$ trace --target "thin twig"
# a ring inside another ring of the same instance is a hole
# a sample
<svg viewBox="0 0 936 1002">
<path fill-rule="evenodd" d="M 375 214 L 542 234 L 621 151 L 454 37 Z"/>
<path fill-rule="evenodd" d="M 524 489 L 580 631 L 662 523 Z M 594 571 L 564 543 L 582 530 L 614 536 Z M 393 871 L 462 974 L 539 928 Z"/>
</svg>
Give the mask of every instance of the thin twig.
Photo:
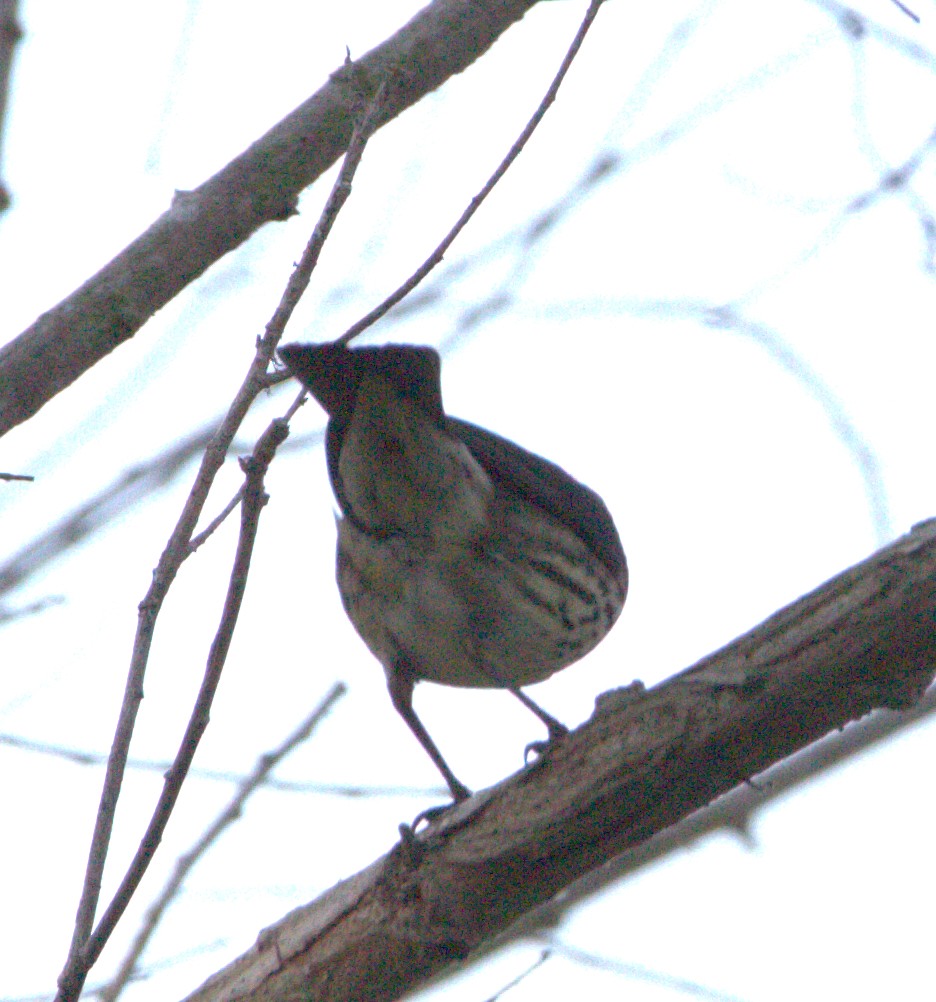
<svg viewBox="0 0 936 1002">
<path fill-rule="evenodd" d="M 655 985 L 674 993 L 712 1002 L 745 1002 L 739 996 L 731 995 L 714 988 L 710 988 L 699 983 L 639 964 L 624 962 L 565 944 L 554 933 L 542 937 L 547 946 L 543 953 L 555 953 L 582 967 L 591 968 L 612 973 L 620 977 Z"/>
<path fill-rule="evenodd" d="M 201 456 L 223 418 L 219 416 L 182 440 L 169 446 L 157 455 L 147 459 L 124 471 L 99 493 L 75 507 L 57 523 L 48 527 L 0 564 L 0 597 L 14 590 L 51 563 L 82 545 L 87 545 L 94 535 L 112 524 L 112 520 L 141 497 L 152 499 L 155 494 L 171 485 L 191 461 Z M 284 443 L 283 450 L 305 449 L 322 441 L 325 432 L 320 430 L 302 434 L 294 434 Z M 234 438 L 228 450 L 245 451 L 250 447 Z M 286 420 L 294 412 L 291 407 L 286 416 Z"/>
<path fill-rule="evenodd" d="M 920 17 L 914 12 L 899 0 L 891 0 L 899 9 L 916 23 L 920 23 Z"/>
<path fill-rule="evenodd" d="M 301 406 L 303 406 L 308 398 L 308 392 L 303 388 L 297 395 L 293 402 L 287 410 L 282 419 L 289 422 Z"/>
<path fill-rule="evenodd" d="M 505 157 L 478 194 L 474 196 L 458 221 L 428 258 L 404 283 L 373 310 L 353 325 L 337 339 L 337 343 L 347 343 L 377 321 L 418 286 L 421 281 L 442 261 L 447 250 L 520 153 L 555 99 L 560 86 L 579 50 L 604 0 L 592 0 L 584 18 L 551 84 L 535 112 Z"/>
<path fill-rule="evenodd" d="M 41 613 L 49 608 L 66 603 L 63 595 L 49 595 L 15 608 L 9 608 L 0 601 L 0 625 L 18 620 Z"/>
<path fill-rule="evenodd" d="M 119 968 L 112 981 L 98 992 L 99 1002 L 115 1002 L 135 973 L 137 964 L 169 905 L 176 896 L 188 874 L 225 830 L 242 816 L 244 806 L 249 798 L 261 785 L 265 786 L 268 776 L 276 766 L 309 737 L 346 691 L 346 686 L 340 682 L 335 684 L 320 703 L 278 748 L 261 756 L 250 774 L 244 778 L 234 796 L 188 852 L 179 857 L 171 875 L 160 894 L 147 911 L 145 918 Z"/>
<path fill-rule="evenodd" d="M 385 81 L 377 89 L 350 143 L 341 169 L 303 256 L 293 273 L 277 310 L 267 327 L 267 334 L 274 330 L 281 334 L 307 286 L 321 251 L 340 210 L 351 193 L 352 179 L 360 162 L 367 141 L 372 132 L 386 89 Z"/>
<path fill-rule="evenodd" d="M 87 543 L 94 533 L 111 524 L 114 517 L 140 497 L 152 498 L 155 493 L 169 485 L 191 460 L 202 454 L 218 425 L 216 420 L 210 428 L 204 426 L 164 450 L 160 455 L 143 460 L 122 472 L 105 488 L 79 504 L 56 523 L 48 526 L 0 564 L 0 594 L 13 591 L 49 564 L 80 545 Z"/>
<path fill-rule="evenodd" d="M 241 510 L 241 530 L 220 623 L 211 645 L 202 684 L 175 759 L 165 778 L 163 789 L 143 838 L 117 891 L 80 954 L 83 967 L 88 970 L 96 960 L 139 884 L 158 846 L 201 738 L 209 722 L 210 709 L 230 646 L 243 598 L 261 512 L 268 499 L 263 487 L 263 478 L 278 446 L 288 436 L 288 425 L 276 419 L 259 440 L 252 456 L 240 461 L 246 480 Z"/>
<path fill-rule="evenodd" d="M 266 781 L 266 789 L 278 792 L 357 799 L 371 799 L 379 797 L 411 797 L 423 800 L 432 797 L 440 798 L 445 796 L 447 787 L 443 786 L 345 784 L 282 779 L 274 777 Z M 108 756 L 71 747 L 36 741 L 8 733 L 0 733 L 0 745 L 26 752 L 53 757 L 81 766 L 99 766 L 106 763 Z M 243 773 L 205 768 L 190 768 L 189 777 L 228 784 L 241 785 L 245 778 Z M 165 774 L 171 766 L 171 761 L 129 758 L 126 768 Z"/>
<path fill-rule="evenodd" d="M 88 972 L 103 945 L 102 925 L 91 935 L 98 903 L 104 867 L 135 720 L 142 697 L 143 682 L 157 617 L 167 592 L 183 561 L 190 555 L 189 543 L 211 486 L 234 437 L 255 397 L 265 387 L 265 375 L 282 332 L 309 281 L 325 240 L 350 191 L 351 181 L 373 127 L 386 88 L 381 85 L 354 131 L 341 170 L 298 266 L 291 276 L 277 309 L 257 345 L 257 350 L 246 377 L 205 452 L 191 492 L 154 573 L 152 584 L 140 606 L 137 631 L 125 690 L 102 791 L 68 958 L 59 979 L 56 1002 L 76 1002 Z"/>
<path fill-rule="evenodd" d="M 0 472 L 0 481 L 22 481 L 31 482 L 35 480 L 35 477 L 31 475 L 17 474 L 4 472 Z"/>
<path fill-rule="evenodd" d="M 188 545 L 189 552 L 193 553 L 209 538 L 234 510 L 242 500 L 244 495 L 244 486 L 242 485 L 220 513 L 214 518 L 204 530 L 192 538 Z"/>
<path fill-rule="evenodd" d="M 534 962 L 524 971 L 499 989 L 493 996 L 489 996 L 486 1002 L 498 1002 L 508 992 L 520 984 L 547 961 L 551 956 L 551 951 L 548 949 L 542 949 L 538 959 Z"/>
</svg>

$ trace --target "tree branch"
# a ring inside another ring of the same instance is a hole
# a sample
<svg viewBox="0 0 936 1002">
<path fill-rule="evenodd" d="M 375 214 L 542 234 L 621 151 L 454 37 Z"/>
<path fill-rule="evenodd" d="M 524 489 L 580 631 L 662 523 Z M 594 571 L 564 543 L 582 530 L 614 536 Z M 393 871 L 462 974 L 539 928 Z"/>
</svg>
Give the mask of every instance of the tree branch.
<svg viewBox="0 0 936 1002">
<path fill-rule="evenodd" d="M 600 696 L 593 717 L 530 767 L 450 810 L 415 837 L 410 831 L 386 856 L 263 932 L 251 950 L 205 983 L 186 1001 L 395 999 L 461 959 L 584 874 L 676 822 L 790 754 L 876 708 L 907 708 L 920 698 L 936 671 L 936 520 L 930 521 L 781 611 L 743 637 L 645 694 L 633 686 Z"/>
<path fill-rule="evenodd" d="M 474 196 L 468 206 L 437 247 L 416 271 L 381 303 L 342 334 L 336 341 L 346 344 L 380 319 L 391 309 L 409 295 L 442 260 L 448 249 L 519 155 L 555 100 L 560 87 L 578 53 L 585 38 L 604 0 L 591 0 L 588 10 L 559 68 L 539 105 L 516 141 L 478 194 Z"/>
<path fill-rule="evenodd" d="M 342 167 L 301 258 L 291 274 L 277 309 L 257 343 L 254 357 L 246 377 L 202 457 L 202 463 L 176 526 L 153 574 L 152 584 L 140 605 L 133 652 L 98 809 L 69 955 L 59 979 L 57 1002 L 76 1002 L 88 973 L 132 896 L 157 846 L 208 719 L 208 713 L 240 607 L 260 508 L 267 498 L 262 489 L 263 475 L 277 448 L 289 433 L 286 420 L 276 419 L 258 441 L 252 457 L 241 464 L 246 477 L 242 507 L 242 528 L 225 607 L 226 617 L 213 642 L 205 677 L 181 748 L 166 777 L 166 785 L 140 847 L 115 896 L 92 933 L 111 834 L 138 709 L 143 696 L 143 682 L 157 619 L 166 595 L 183 561 L 191 555 L 190 540 L 211 486 L 243 417 L 264 385 L 265 375 L 286 324 L 309 282 L 325 240 L 350 193 L 352 180 L 387 93 L 383 80 L 356 112 L 356 122 Z M 301 393 L 287 413 L 292 414 L 302 399 Z"/>
<path fill-rule="evenodd" d="M 346 691 L 345 683 L 338 682 L 293 732 L 275 749 L 262 755 L 249 775 L 244 778 L 225 807 L 215 818 L 191 848 L 176 860 L 169 878 L 160 893 L 147 909 L 144 919 L 112 980 L 96 993 L 99 1002 L 116 1002 L 136 972 L 140 959 L 173 900 L 177 896 L 190 872 L 227 829 L 240 820 L 247 802 L 255 791 L 265 786 L 274 768 L 309 738 Z"/>
<path fill-rule="evenodd" d="M 252 456 L 240 461 L 246 480 L 241 509 L 241 529 L 220 623 L 213 639 L 198 696 L 174 761 L 165 775 L 163 789 L 141 842 L 116 892 L 92 934 L 83 942 L 84 928 L 78 923 L 68 959 L 59 980 L 56 1002 L 72 1002 L 80 996 L 88 972 L 97 959 L 142 879 L 158 846 L 210 717 L 210 709 L 229 650 L 244 594 L 261 512 L 268 499 L 264 489 L 264 477 L 277 448 L 288 435 L 288 426 L 282 420 L 274 420 L 258 441 Z M 86 913 L 93 920 L 107 846 L 105 841 L 99 852 L 93 846 L 83 895 L 79 905 L 79 917 Z M 94 836 L 114 823 L 112 812 L 103 823 L 100 810 Z M 126 759 L 119 764 L 122 774 Z"/>
<path fill-rule="evenodd" d="M 316 93 L 198 189 L 177 194 L 171 207 L 109 264 L 0 351 L 0 435 L 32 416 L 49 400 L 141 328 L 148 319 L 216 261 L 241 244 L 264 223 L 284 220 L 295 213 L 299 194 L 331 166 L 345 151 L 352 133 L 355 113 L 381 80 L 392 79 L 376 127 L 384 125 L 478 58 L 538 0 L 499 0 L 495 4 L 468 0 L 435 0 L 395 34 L 359 60 L 340 67 Z"/>
</svg>

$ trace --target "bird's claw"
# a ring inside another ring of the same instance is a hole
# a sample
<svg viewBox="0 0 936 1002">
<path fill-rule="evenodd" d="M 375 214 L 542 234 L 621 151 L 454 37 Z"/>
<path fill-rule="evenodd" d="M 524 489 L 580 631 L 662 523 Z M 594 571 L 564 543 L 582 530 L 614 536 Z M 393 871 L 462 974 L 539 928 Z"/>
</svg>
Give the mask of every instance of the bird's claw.
<svg viewBox="0 0 936 1002">
<path fill-rule="evenodd" d="M 568 734 L 568 729 L 557 721 L 553 721 L 554 725 L 549 727 L 549 736 L 544 740 L 534 741 L 527 744 L 524 750 L 524 763 L 529 764 L 530 758 L 530 754 L 534 753 L 539 759 L 545 754 Z"/>
</svg>

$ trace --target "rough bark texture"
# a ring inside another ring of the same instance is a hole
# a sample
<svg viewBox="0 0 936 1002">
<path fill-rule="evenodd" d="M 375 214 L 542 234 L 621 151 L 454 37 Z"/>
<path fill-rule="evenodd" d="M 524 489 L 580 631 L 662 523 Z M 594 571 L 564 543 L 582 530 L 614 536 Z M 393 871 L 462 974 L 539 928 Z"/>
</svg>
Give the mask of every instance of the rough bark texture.
<svg viewBox="0 0 936 1002">
<path fill-rule="evenodd" d="M 395 999 L 457 961 L 583 874 L 684 817 L 775 762 L 877 707 L 906 708 L 920 698 L 936 671 L 936 520 L 932 520 L 783 610 L 737 641 L 645 694 L 635 686 L 601 696 L 593 717 L 530 767 L 450 811 L 417 836 L 407 838 L 371 866 L 263 932 L 254 947 L 190 996 L 188 1002 Z"/>
<path fill-rule="evenodd" d="M 380 123 L 384 124 L 480 57 L 500 35 L 538 1 L 529 0 L 435 0 L 392 37 L 354 63 L 339 68 L 320 90 L 197 190 L 177 194 L 172 206 L 129 246 L 74 293 L 0 350 L 0 435 L 32 416 L 50 399 L 125 340 L 133 336 L 150 317 L 222 256 L 237 247 L 264 223 L 285 219 L 296 211 L 298 195 L 342 155 L 352 134 L 353 116 L 370 90 L 386 77 L 390 84 Z"/>
</svg>

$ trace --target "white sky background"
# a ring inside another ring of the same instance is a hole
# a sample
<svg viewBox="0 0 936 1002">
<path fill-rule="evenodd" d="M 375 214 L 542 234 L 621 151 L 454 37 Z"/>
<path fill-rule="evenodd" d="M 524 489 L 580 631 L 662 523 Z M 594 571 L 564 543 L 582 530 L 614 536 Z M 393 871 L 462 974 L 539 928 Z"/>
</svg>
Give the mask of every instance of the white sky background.
<svg viewBox="0 0 936 1002">
<path fill-rule="evenodd" d="M 936 7 L 920 0 L 918 27 L 885 0 L 867 0 L 858 8 L 886 32 L 855 43 L 821 2 L 606 4 L 544 125 L 433 278 L 437 306 L 373 329 L 369 339 L 443 344 L 446 408 L 554 459 L 601 493 L 614 514 L 631 563 L 631 592 L 621 622 L 595 654 L 532 691 L 569 725 L 587 718 L 597 692 L 639 678 L 651 685 L 695 661 L 936 510 L 933 447 L 936 292 L 925 232 L 936 193 L 927 140 L 936 125 Z M 11 338 L 102 266 L 167 207 L 173 191 L 197 186 L 317 88 L 350 50 L 358 57 L 401 25 L 420 5 L 386 0 L 338 4 L 179 2 L 143 5 L 24 3 L 2 169 L 16 204 L 0 221 L 3 331 Z M 641 873 L 573 912 L 556 934 L 565 945 L 631 968 L 630 975 L 556 955 L 504 997 L 514 1000 L 569 998 L 685 999 L 687 988 L 634 976 L 635 967 L 743 1000 L 930 998 L 933 876 L 932 727 L 921 726 L 757 815 L 751 846 L 726 833 Z M 412 793 L 353 798 L 264 790 L 193 874 L 145 958 L 150 977 L 129 990 L 133 1002 L 180 997 L 251 944 L 258 930 L 389 849 L 400 823 L 441 798 L 433 767 L 391 708 L 379 667 L 344 619 L 333 581 L 334 509 L 320 448 L 284 451 L 273 466 L 245 604 L 197 767 L 245 773 L 341 678 L 351 690 L 310 742 L 277 770 L 281 779 L 412 789 Z M 266 228 L 172 302 L 135 337 L 0 443 L 0 469 L 35 474 L 35 484 L 0 485 L 0 562 L 126 472 L 217 415 L 233 395 L 333 179 L 333 171 L 304 196 L 299 217 Z M 495 167 L 541 98 L 586 8 L 581 2 L 542 3 L 481 61 L 374 137 L 288 340 L 334 338 L 422 262 Z M 193 477 L 191 465 L 169 485 L 114 513 L 110 526 L 5 599 L 10 609 L 55 594 L 62 604 L 3 626 L 0 733 L 101 754 L 109 748 L 136 622 L 136 608 Z M 103 770 L 0 745 L 0 998 L 48 997 L 68 946 Z M 183 569 L 160 618 L 132 756 L 170 760 L 186 721 L 224 595 L 236 530 L 234 518 Z M 421 686 L 416 704 L 458 776 L 476 790 L 514 771 L 539 727 L 508 695 Z M 191 779 L 140 894 L 88 982 L 97 985 L 115 966 L 170 867 L 233 793 L 231 783 Z M 129 771 L 102 900 L 107 900 L 147 821 L 162 780 L 159 772 Z M 423 997 L 483 1000 L 529 966 L 543 945 L 517 946 Z M 882 490 L 876 511 L 857 460 L 829 419 L 838 409 L 873 456 Z M 918 154 L 923 162 L 904 189 L 879 194 L 867 210 L 846 211 L 888 171 Z M 270 396 L 248 420 L 241 450 L 292 397 L 292 388 Z M 532 219 L 557 204 L 563 209 L 550 235 L 530 245 L 521 238 Z M 240 483 L 234 456 L 208 507 L 214 515 Z M 732 329 L 704 323 L 705 310 L 729 303 L 745 323 Z M 292 423 L 294 437 L 322 429 L 322 414 L 309 403 Z M 577 187 L 601 154 L 619 158 L 602 184 Z M 511 301 L 472 325 L 466 318 L 495 291 Z M 812 384 L 782 365 L 767 336 L 810 374 Z"/>
</svg>

